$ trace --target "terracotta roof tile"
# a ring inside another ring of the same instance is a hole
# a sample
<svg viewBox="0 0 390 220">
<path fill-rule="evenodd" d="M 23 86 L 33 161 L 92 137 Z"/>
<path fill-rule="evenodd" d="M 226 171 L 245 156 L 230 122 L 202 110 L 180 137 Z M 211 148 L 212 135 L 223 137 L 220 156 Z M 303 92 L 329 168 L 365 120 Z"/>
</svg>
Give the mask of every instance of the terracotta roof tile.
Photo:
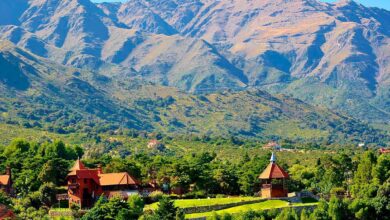
<svg viewBox="0 0 390 220">
<path fill-rule="evenodd" d="M 0 175 L 0 185 L 8 185 L 10 178 L 10 176 L 8 175 Z"/>
<path fill-rule="evenodd" d="M 86 169 L 84 165 L 79 158 L 74 164 L 73 166 L 69 171 L 81 170 Z"/>
<path fill-rule="evenodd" d="M 82 163 L 80 159 L 78 159 L 74 164 L 72 168 L 69 171 L 71 172 L 67 174 L 69 175 L 67 176 L 72 176 L 76 175 L 76 171 L 79 170 L 85 170 L 86 168 L 83 163 Z"/>
<path fill-rule="evenodd" d="M 113 173 L 101 174 L 99 175 L 100 179 L 100 184 L 101 186 L 120 185 L 136 185 L 140 183 L 134 178 L 132 177 L 127 173 L 125 172 L 122 173 Z"/>
<path fill-rule="evenodd" d="M 87 169 L 84 165 L 80 160 L 77 160 L 75 164 L 70 171 L 72 171 L 67 175 L 70 176 L 77 176 L 77 178 L 82 179 L 92 179 L 98 184 L 102 186 L 121 185 L 138 185 L 139 181 L 132 177 L 127 173 L 126 172 L 118 173 L 109 173 L 105 174 L 101 173 L 99 175 L 99 169 Z"/>
<path fill-rule="evenodd" d="M 271 162 L 267 167 L 261 174 L 259 177 L 261 179 L 276 179 L 289 178 L 288 172 L 287 174 L 280 166 L 275 163 L 273 163 Z"/>
</svg>

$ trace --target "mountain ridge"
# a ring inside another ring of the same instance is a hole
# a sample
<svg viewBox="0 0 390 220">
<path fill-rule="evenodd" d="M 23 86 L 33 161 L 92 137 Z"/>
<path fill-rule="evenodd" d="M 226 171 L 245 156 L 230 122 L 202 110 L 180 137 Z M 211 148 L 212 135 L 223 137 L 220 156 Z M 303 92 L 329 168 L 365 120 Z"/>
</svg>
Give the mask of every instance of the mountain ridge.
<svg viewBox="0 0 390 220">
<path fill-rule="evenodd" d="M 269 1 L 251 0 L 246 1 L 174 0 L 161 1 L 153 0 L 138 0 L 125 3 L 93 3 L 88 0 L 17 0 L 22 7 L 15 9 L 15 1 L 4 0 L 1 4 L 13 14 L 0 13 L 0 39 L 10 41 L 15 45 L 45 60 L 55 63 L 49 65 L 80 69 L 80 74 L 95 75 L 103 80 L 102 84 L 121 78 L 125 81 L 137 81 L 176 88 L 194 94 L 205 95 L 230 90 L 238 92 L 253 89 L 265 90 L 275 95 L 282 93 L 314 105 L 321 105 L 367 122 L 386 124 L 390 123 L 390 30 L 390 12 L 382 9 L 365 7 L 352 1 L 345 1 L 334 4 L 320 2 L 316 0 Z"/>
</svg>

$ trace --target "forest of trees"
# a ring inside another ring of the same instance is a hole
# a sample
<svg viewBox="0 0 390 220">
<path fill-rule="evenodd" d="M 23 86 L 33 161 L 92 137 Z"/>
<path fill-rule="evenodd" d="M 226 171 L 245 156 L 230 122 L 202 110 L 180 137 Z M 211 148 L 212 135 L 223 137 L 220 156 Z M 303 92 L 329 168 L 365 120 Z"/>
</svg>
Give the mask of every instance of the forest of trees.
<svg viewBox="0 0 390 220">
<path fill-rule="evenodd" d="M 306 210 L 300 214 L 289 208 L 280 213 L 266 212 L 255 212 L 243 213 L 239 218 L 246 219 L 390 219 L 390 155 L 380 154 L 373 150 L 361 151 L 339 151 L 339 152 L 327 153 L 318 159 L 315 165 L 310 165 L 297 161 L 289 166 L 281 160 L 279 164 L 289 172 L 291 178 L 289 182 L 290 191 L 308 190 L 323 198 L 316 209 L 312 212 Z M 269 154 L 262 156 L 244 154 L 237 161 L 232 162 L 219 157 L 213 152 L 194 153 L 186 156 L 180 156 L 162 153 L 156 154 L 139 153 L 130 155 L 123 158 L 110 156 L 106 154 L 98 157 L 82 159 L 85 165 L 92 168 L 99 164 L 103 165 L 105 172 L 127 172 L 137 178 L 145 184 L 153 180 L 160 184 L 168 179 L 171 188 L 179 187 L 186 189 L 192 188 L 194 190 L 185 194 L 181 198 L 197 198 L 214 197 L 220 194 L 229 195 L 256 195 L 260 188 L 258 176 L 269 162 Z M 1 148 L 0 157 L 0 170 L 5 170 L 6 166 L 11 166 L 16 197 L 11 199 L 4 194 L 0 194 L 0 203 L 8 205 L 18 216 L 24 219 L 41 219 L 46 217 L 50 208 L 58 204 L 55 195 L 59 193 L 64 193 L 65 178 L 69 169 L 78 157 L 83 158 L 84 150 L 78 146 L 69 146 L 60 141 L 40 143 L 28 142 L 24 140 L 17 139 L 7 146 Z M 142 213 L 143 204 L 151 200 L 136 197 L 125 201 L 100 199 L 92 210 L 83 219 L 97 219 L 93 216 L 107 216 L 102 219 L 130 219 L 134 219 L 142 216 L 143 219 L 183 219 L 183 214 L 175 207 L 170 199 L 180 197 L 172 194 L 169 198 L 161 197 L 160 206 L 171 207 L 152 213 Z M 228 219 L 234 217 L 213 215 L 214 219 Z"/>
</svg>

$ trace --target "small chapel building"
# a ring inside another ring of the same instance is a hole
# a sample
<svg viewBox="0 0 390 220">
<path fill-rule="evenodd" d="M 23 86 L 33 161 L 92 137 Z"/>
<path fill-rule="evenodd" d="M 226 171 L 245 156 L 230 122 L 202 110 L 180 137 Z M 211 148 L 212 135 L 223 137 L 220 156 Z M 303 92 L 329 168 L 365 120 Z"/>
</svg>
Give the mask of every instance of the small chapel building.
<svg viewBox="0 0 390 220">
<path fill-rule="evenodd" d="M 276 162 L 276 157 L 274 153 L 273 152 L 270 161 L 270 163 L 266 168 L 260 175 L 259 178 L 261 181 L 261 194 L 262 198 L 271 198 L 286 197 L 288 196 L 287 179 L 289 179 L 289 177 L 288 173 L 283 170 Z"/>
</svg>

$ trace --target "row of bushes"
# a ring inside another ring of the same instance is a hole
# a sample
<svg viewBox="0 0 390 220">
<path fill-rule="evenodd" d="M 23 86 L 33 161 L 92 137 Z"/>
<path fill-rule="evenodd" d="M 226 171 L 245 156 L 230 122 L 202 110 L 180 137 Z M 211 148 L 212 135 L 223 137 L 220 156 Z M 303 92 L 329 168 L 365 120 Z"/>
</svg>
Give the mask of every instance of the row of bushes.
<svg viewBox="0 0 390 220">
<path fill-rule="evenodd" d="M 215 198 L 226 198 L 229 196 L 222 194 L 208 194 L 204 191 L 196 191 L 187 193 L 182 195 L 172 194 L 167 195 L 160 191 L 156 191 L 154 192 L 153 192 L 147 197 L 145 199 L 146 204 L 152 204 L 150 203 L 158 202 L 162 197 L 166 196 L 173 200 L 182 199 L 196 199 Z"/>
</svg>

